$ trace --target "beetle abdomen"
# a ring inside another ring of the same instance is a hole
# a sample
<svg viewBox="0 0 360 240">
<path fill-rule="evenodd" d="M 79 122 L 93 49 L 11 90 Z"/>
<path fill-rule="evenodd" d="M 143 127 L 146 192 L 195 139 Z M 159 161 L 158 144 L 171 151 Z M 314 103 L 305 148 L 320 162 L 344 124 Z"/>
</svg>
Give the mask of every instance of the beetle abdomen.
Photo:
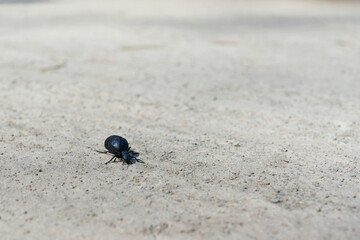
<svg viewBox="0 0 360 240">
<path fill-rule="evenodd" d="M 112 135 L 106 139 L 104 144 L 106 149 L 110 151 L 111 153 L 116 154 L 121 154 L 122 151 L 126 151 L 130 148 L 126 139 L 120 136 L 114 135 Z"/>
</svg>

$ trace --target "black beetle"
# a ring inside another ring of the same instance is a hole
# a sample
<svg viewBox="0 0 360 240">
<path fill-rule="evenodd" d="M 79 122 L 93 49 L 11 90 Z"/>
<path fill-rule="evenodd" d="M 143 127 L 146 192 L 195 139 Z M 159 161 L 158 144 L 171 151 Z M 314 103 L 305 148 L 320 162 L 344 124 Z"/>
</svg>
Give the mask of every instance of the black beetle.
<svg viewBox="0 0 360 240">
<path fill-rule="evenodd" d="M 111 163 L 109 162 L 115 161 L 116 157 L 122 159 L 125 163 L 129 164 L 133 164 L 137 162 L 144 163 L 143 161 L 137 158 L 140 154 L 134 151 L 130 150 L 130 148 L 128 142 L 125 138 L 115 135 L 111 135 L 113 136 L 109 136 L 105 141 L 104 144 L 105 148 L 109 151 L 102 152 L 98 151 L 100 153 L 110 153 L 114 155 L 109 161 L 104 164 L 106 164 Z"/>
</svg>

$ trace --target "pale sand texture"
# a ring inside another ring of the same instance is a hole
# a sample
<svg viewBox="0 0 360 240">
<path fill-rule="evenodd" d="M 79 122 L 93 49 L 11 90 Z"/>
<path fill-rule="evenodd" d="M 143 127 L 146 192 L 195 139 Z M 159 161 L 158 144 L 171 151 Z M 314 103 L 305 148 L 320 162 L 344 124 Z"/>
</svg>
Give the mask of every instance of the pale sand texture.
<svg viewBox="0 0 360 240">
<path fill-rule="evenodd" d="M 235 1 L 58 1 L 9 4 L 0 4 L 0 192 L 0 239 L 279 239 L 359 239 L 360 231 L 360 4 L 353 2 L 348 3 L 269 1 L 258 3 Z M 93 149 L 103 150 L 103 140 L 112 133 L 125 136 L 146 163 L 127 166 L 118 163 L 103 165 L 111 157 L 96 153 Z"/>
</svg>

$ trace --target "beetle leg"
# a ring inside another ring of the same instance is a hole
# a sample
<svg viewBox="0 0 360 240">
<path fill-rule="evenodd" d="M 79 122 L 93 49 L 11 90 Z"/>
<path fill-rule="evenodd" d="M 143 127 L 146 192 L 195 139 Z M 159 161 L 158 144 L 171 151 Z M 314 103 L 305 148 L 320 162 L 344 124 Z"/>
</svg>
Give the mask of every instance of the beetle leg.
<svg viewBox="0 0 360 240">
<path fill-rule="evenodd" d="M 108 151 L 102 151 L 94 150 L 99 153 L 106 154 L 110 152 Z"/>
<path fill-rule="evenodd" d="M 109 161 L 104 164 L 106 165 L 111 162 L 114 161 L 112 160 L 116 158 L 116 156 L 113 156 Z"/>
</svg>

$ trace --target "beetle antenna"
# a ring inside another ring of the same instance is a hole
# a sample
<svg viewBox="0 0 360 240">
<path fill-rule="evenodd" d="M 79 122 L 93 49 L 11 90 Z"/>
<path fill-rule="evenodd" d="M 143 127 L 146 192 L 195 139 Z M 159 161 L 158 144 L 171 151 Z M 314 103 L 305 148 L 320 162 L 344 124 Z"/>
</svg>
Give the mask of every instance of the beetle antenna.
<svg viewBox="0 0 360 240">
<path fill-rule="evenodd" d="M 146 163 L 140 159 L 136 158 L 135 159 L 136 161 L 140 163 Z"/>
</svg>

